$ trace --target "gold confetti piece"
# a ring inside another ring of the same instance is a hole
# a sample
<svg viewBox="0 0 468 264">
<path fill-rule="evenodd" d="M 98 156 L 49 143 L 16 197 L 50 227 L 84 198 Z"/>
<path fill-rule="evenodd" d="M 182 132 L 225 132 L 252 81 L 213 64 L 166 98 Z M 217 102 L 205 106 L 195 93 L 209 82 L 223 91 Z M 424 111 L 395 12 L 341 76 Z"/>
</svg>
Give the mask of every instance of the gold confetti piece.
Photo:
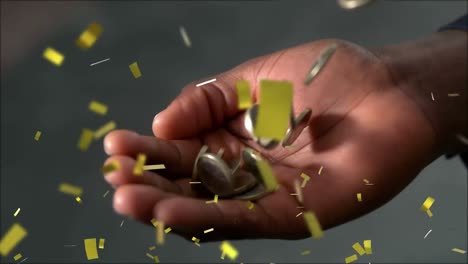
<svg viewBox="0 0 468 264">
<path fill-rule="evenodd" d="M 371 254 L 372 254 L 371 240 L 364 240 L 363 245 L 364 243 L 364 247 L 366 254 L 370 255 Z"/>
<path fill-rule="evenodd" d="M 157 164 L 155 165 L 147 165 L 143 166 L 143 169 L 146 170 L 152 170 L 165 169 L 165 165 L 163 164 Z"/>
<path fill-rule="evenodd" d="M 96 238 L 91 238 L 89 239 L 84 239 L 84 243 L 86 254 L 88 260 L 98 259 L 98 253 L 96 245 Z"/>
<path fill-rule="evenodd" d="M 115 129 L 116 127 L 116 123 L 114 121 L 110 121 L 101 127 L 96 131 L 94 133 L 94 138 L 97 139 L 101 138 L 103 136 L 109 132 Z"/>
<path fill-rule="evenodd" d="M 103 166 L 101 170 L 102 174 L 106 175 L 107 174 L 116 170 L 120 169 L 120 164 L 115 160 L 114 160 L 109 163 Z"/>
<path fill-rule="evenodd" d="M 431 211 L 431 210 L 428 209 L 426 212 L 429 217 L 431 218 L 433 215 Z"/>
<path fill-rule="evenodd" d="M 89 147 L 93 139 L 94 132 L 92 130 L 85 128 L 82 131 L 78 145 L 78 148 L 82 151 L 86 151 Z"/>
<path fill-rule="evenodd" d="M 218 195 L 215 195 L 213 200 L 208 201 L 204 202 L 208 204 L 213 203 L 217 203 L 218 201 Z"/>
<path fill-rule="evenodd" d="M 103 195 L 103 199 L 104 198 L 108 195 L 109 191 L 108 189 Z"/>
<path fill-rule="evenodd" d="M 466 251 L 458 248 L 453 248 L 452 251 L 457 253 L 464 254 L 466 253 Z"/>
<path fill-rule="evenodd" d="M 296 217 L 298 217 L 304 213 L 302 212 L 301 212 L 297 214 Z"/>
<path fill-rule="evenodd" d="M 99 244 L 98 248 L 100 249 L 104 249 L 105 238 L 104 240 L 104 238 L 100 238 L 99 240 Z"/>
<path fill-rule="evenodd" d="M 321 175 L 322 169 L 323 171 L 323 166 L 322 166 L 319 168 L 318 175 Z"/>
<path fill-rule="evenodd" d="M 138 62 L 135 62 L 129 65 L 130 71 L 131 71 L 133 75 L 136 79 L 141 77 L 142 75 L 137 63 Z"/>
<path fill-rule="evenodd" d="M 432 205 L 435 201 L 435 199 L 429 196 L 429 197 L 426 198 L 426 199 L 420 208 L 420 210 L 424 211 L 428 211 Z"/>
<path fill-rule="evenodd" d="M 146 155 L 142 153 L 138 154 L 137 160 L 133 169 L 133 174 L 138 175 L 136 176 L 141 176 L 143 173 L 143 168 L 145 164 L 146 160 Z"/>
<path fill-rule="evenodd" d="M 154 259 L 155 263 L 160 263 L 159 257 L 158 256 L 154 256 Z"/>
<path fill-rule="evenodd" d="M 223 241 L 220 246 L 220 250 L 232 260 L 234 260 L 236 259 L 238 255 L 238 251 L 227 241 Z"/>
<path fill-rule="evenodd" d="M 40 138 L 42 133 L 41 131 L 37 131 L 34 137 L 35 140 L 38 141 L 39 141 Z"/>
<path fill-rule="evenodd" d="M 93 46 L 97 39 L 99 38 L 103 31 L 103 29 L 101 25 L 95 22 L 92 22 L 88 27 L 79 37 L 75 42 L 77 46 L 84 50 L 86 50 Z"/>
<path fill-rule="evenodd" d="M 47 47 L 43 54 L 43 58 L 47 59 L 50 62 L 56 66 L 61 66 L 61 64 L 62 64 L 65 56 L 56 50 L 50 47 Z"/>
<path fill-rule="evenodd" d="M 204 232 L 205 234 L 210 232 L 214 231 L 214 228 L 209 228 L 211 229 L 204 230 Z"/>
<path fill-rule="evenodd" d="M 236 87 L 238 98 L 238 109 L 241 110 L 250 108 L 252 105 L 252 101 L 250 87 L 248 81 L 243 80 L 236 82 Z"/>
<path fill-rule="evenodd" d="M 165 238 L 164 235 L 164 223 L 162 222 L 158 222 L 157 226 L 156 237 L 156 241 L 158 245 L 163 245 L 164 243 Z"/>
<path fill-rule="evenodd" d="M 90 111 L 91 111 L 97 114 L 101 115 L 105 115 L 107 113 L 108 109 L 109 108 L 105 105 L 99 102 L 92 100 L 94 101 L 91 101 L 88 107 Z"/>
<path fill-rule="evenodd" d="M 365 254 L 366 253 L 365 249 L 361 246 L 359 242 L 355 242 L 357 243 L 353 244 L 352 248 L 361 256 Z"/>
<path fill-rule="evenodd" d="M 312 252 L 310 250 L 306 250 L 302 252 L 301 251 L 301 255 L 308 255 Z"/>
<path fill-rule="evenodd" d="M 294 181 L 294 188 L 296 192 L 297 196 L 295 197 L 297 197 L 297 201 L 301 204 L 303 204 L 303 195 L 301 186 L 298 180 L 296 178 Z"/>
<path fill-rule="evenodd" d="M 431 95 L 432 101 L 435 101 L 434 95 L 431 91 Z"/>
<path fill-rule="evenodd" d="M 257 160 L 256 162 L 265 187 L 267 192 L 271 192 L 276 190 L 278 188 L 278 184 L 276 178 L 273 173 L 272 169 L 266 160 Z"/>
<path fill-rule="evenodd" d="M 5 256 L 9 255 L 10 251 L 14 248 L 27 236 L 27 232 L 20 224 L 16 223 L 14 223 L 0 241 L 0 255 Z"/>
<path fill-rule="evenodd" d="M 310 176 L 306 175 L 305 173 L 301 173 L 301 175 L 300 175 L 303 179 L 303 181 L 300 187 L 303 188 L 304 188 L 307 183 L 310 179 Z"/>
<path fill-rule="evenodd" d="M 255 206 L 255 204 L 250 201 L 247 201 L 246 204 L 247 204 L 247 208 L 250 210 L 252 210 Z"/>
<path fill-rule="evenodd" d="M 167 234 L 168 233 L 172 230 L 171 227 L 169 227 L 165 229 L 164 232 L 165 233 Z"/>
<path fill-rule="evenodd" d="M 65 183 L 61 183 L 59 186 L 59 191 L 63 193 L 71 195 L 76 197 L 77 196 L 81 196 L 83 191 L 81 187 L 75 186 Z"/>
<path fill-rule="evenodd" d="M 448 97 L 456 97 L 461 96 L 457 93 L 450 93 L 449 92 Z"/>
<path fill-rule="evenodd" d="M 146 253 L 146 257 L 147 255 L 150 259 L 154 260 L 154 258 L 150 253 Z"/>
<path fill-rule="evenodd" d="M 369 183 L 369 180 L 365 179 L 363 179 L 363 182 L 367 184 Z"/>
<path fill-rule="evenodd" d="M 77 202 L 81 204 L 82 202 L 82 200 L 78 195 L 75 199 Z"/>
<path fill-rule="evenodd" d="M 260 96 L 257 121 L 254 127 L 255 129 L 255 135 L 260 138 L 264 138 L 275 139 L 280 141 L 285 137 L 289 124 L 293 97 L 292 99 L 293 88 L 292 83 L 283 81 L 260 80 Z"/>
<path fill-rule="evenodd" d="M 358 202 L 361 202 L 362 200 L 362 194 L 361 193 L 357 193 L 357 198 Z"/>
<path fill-rule="evenodd" d="M 226 253 L 223 251 L 220 257 L 220 259 L 224 260 Z"/>
<path fill-rule="evenodd" d="M 197 237 L 192 237 L 192 241 L 194 242 L 198 242 L 196 243 L 200 242 L 200 239 L 196 238 Z"/>
<path fill-rule="evenodd" d="M 185 46 L 190 48 L 191 46 L 191 41 L 184 27 L 182 26 L 180 26 L 179 29 L 181 36 L 185 45 Z"/>
<path fill-rule="evenodd" d="M 154 227 L 157 227 L 159 223 L 156 219 L 152 218 L 154 219 L 151 219 L 151 222 Z"/>
<path fill-rule="evenodd" d="M 199 181 L 193 181 L 189 182 L 189 184 L 201 184 L 201 182 Z"/>
<path fill-rule="evenodd" d="M 353 255 L 346 258 L 345 259 L 345 263 L 351 263 L 357 260 L 358 258 L 356 254 Z"/>
<path fill-rule="evenodd" d="M 18 254 L 14 256 L 14 260 L 16 261 L 22 258 L 22 254 L 20 253 L 18 253 Z"/>
<path fill-rule="evenodd" d="M 320 224 L 316 216 L 313 212 L 309 211 L 304 213 L 303 214 L 304 218 L 306 222 L 308 228 L 312 236 L 313 237 L 317 239 L 321 239 L 319 238 L 323 237 L 323 232 Z"/>
<path fill-rule="evenodd" d="M 19 208 L 15 211 L 14 216 L 15 218 L 19 213 L 21 209 L 22 208 Z"/>
<path fill-rule="evenodd" d="M 156 246 L 153 246 L 149 247 L 149 250 L 152 251 L 156 249 Z"/>
</svg>

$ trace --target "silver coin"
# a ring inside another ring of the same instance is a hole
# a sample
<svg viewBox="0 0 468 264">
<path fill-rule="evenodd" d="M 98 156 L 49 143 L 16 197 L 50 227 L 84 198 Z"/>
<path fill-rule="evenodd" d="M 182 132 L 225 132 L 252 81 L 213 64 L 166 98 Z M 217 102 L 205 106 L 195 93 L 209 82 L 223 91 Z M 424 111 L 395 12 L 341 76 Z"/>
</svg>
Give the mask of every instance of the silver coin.
<svg viewBox="0 0 468 264">
<path fill-rule="evenodd" d="M 264 186 L 265 185 L 259 184 L 255 186 L 255 187 L 248 191 L 239 195 L 232 197 L 232 199 L 241 200 L 257 200 L 269 194 Z"/>
<path fill-rule="evenodd" d="M 279 141 L 273 139 L 263 138 L 258 138 L 255 136 L 254 129 L 255 124 L 256 124 L 258 112 L 258 104 L 255 104 L 250 108 L 246 111 L 244 121 L 244 126 L 253 139 L 262 147 L 267 149 L 271 149 L 275 147 L 279 144 Z"/>
<path fill-rule="evenodd" d="M 261 176 L 257 166 L 257 160 L 261 160 L 261 155 L 256 152 L 252 149 L 248 148 L 244 148 L 242 152 L 242 158 L 245 164 L 246 169 L 254 175 L 258 182 L 261 183 L 263 182 L 263 178 Z"/>
<path fill-rule="evenodd" d="M 234 189 L 230 169 L 223 160 L 214 154 L 210 153 L 205 153 L 200 156 L 197 163 L 197 173 L 198 177 L 202 183 L 209 191 L 222 197 L 228 196 L 232 195 Z"/>
<path fill-rule="evenodd" d="M 358 8 L 373 2 L 373 0 L 337 0 L 338 5 L 342 8 L 345 9 L 349 9 L 347 10 Z"/>
<path fill-rule="evenodd" d="M 302 132 L 308 125 L 309 120 L 312 113 L 312 110 L 309 108 L 305 108 L 294 121 L 293 124 L 288 130 L 286 135 L 282 142 L 282 146 L 285 147 L 292 145 L 296 140 Z"/>
<path fill-rule="evenodd" d="M 334 53 L 337 47 L 338 46 L 334 43 L 327 47 L 327 49 L 319 56 L 318 60 L 314 63 L 304 81 L 304 85 L 309 85 L 316 77 L 322 69 L 326 64 L 330 58 Z"/>
<path fill-rule="evenodd" d="M 203 155 L 208 150 L 208 146 L 207 145 L 203 145 L 200 150 L 195 160 L 195 162 L 193 168 L 192 176 L 192 180 L 195 181 L 198 179 L 197 174 L 197 163 L 201 155 Z"/>
</svg>

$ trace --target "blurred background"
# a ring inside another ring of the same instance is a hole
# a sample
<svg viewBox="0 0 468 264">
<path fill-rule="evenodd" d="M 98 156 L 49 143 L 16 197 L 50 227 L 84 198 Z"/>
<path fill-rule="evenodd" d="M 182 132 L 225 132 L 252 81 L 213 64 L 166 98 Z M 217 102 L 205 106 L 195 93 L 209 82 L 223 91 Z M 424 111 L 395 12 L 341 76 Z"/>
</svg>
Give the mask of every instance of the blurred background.
<svg viewBox="0 0 468 264">
<path fill-rule="evenodd" d="M 105 249 L 99 251 L 100 259 L 90 262 L 105 263 L 152 263 L 146 255 L 149 246 L 156 245 L 153 228 L 118 215 L 112 209 L 112 191 L 101 175 L 100 168 L 106 158 L 101 141 L 93 143 L 87 152 L 80 152 L 76 146 L 83 127 L 94 129 L 113 119 L 119 127 L 150 135 L 153 116 L 166 107 L 186 83 L 227 70 L 248 59 L 299 44 L 323 38 L 340 38 L 368 46 L 383 45 L 421 37 L 460 16 L 467 10 L 467 1 L 378 1 L 360 9 L 349 11 L 341 9 L 334 1 L 108 1 L 104 2 L 58 1 L 1 1 L 1 236 L 17 221 L 30 232 L 25 240 L 14 249 L 10 256 L 1 258 L 1 263 L 14 263 L 13 256 L 18 253 L 29 258 L 23 263 L 87 263 L 83 242 L 87 238 L 106 238 Z M 448 160 L 441 158 L 426 168 L 417 179 L 392 201 L 369 215 L 328 231 L 320 241 L 309 239 L 294 241 L 272 240 L 253 240 L 231 241 L 240 253 L 238 263 L 344 263 L 344 258 L 353 254 L 352 243 L 372 239 L 373 255 L 359 257 L 358 263 L 467 263 L 467 255 L 452 252 L 451 248 L 467 249 L 467 172 L 458 158 Z M 202 244 L 200 248 L 169 232 L 165 245 L 151 252 L 164 263 L 217 263 L 230 261 L 220 260 L 219 243 Z M 95 20 L 105 28 L 102 36 L 90 50 L 84 52 L 75 46 L 75 40 L 88 25 Z M 56 191 L 62 181 L 84 187 L 83 204 L 78 204 L 72 197 Z M 41 57 L 48 45 L 62 52 L 66 55 L 62 67 L 56 67 Z M 109 105 L 109 113 L 102 118 L 86 109 L 92 99 Z M 428 195 L 437 199 L 431 209 L 435 217 L 429 218 L 419 208 Z M 184 26 L 193 43 L 191 48 L 186 48 L 179 34 L 179 26 Z M 133 77 L 127 66 L 138 61 L 143 76 L 139 80 Z M 43 132 L 38 143 L 33 138 L 37 129 Z M 90 67 L 89 64 L 108 58 L 107 62 Z M 301 256 L 303 250 L 310 250 L 312 254 Z M 19 206 L 21 210 L 18 216 L 12 216 Z M 432 229 L 425 240 L 424 235 Z"/>
</svg>

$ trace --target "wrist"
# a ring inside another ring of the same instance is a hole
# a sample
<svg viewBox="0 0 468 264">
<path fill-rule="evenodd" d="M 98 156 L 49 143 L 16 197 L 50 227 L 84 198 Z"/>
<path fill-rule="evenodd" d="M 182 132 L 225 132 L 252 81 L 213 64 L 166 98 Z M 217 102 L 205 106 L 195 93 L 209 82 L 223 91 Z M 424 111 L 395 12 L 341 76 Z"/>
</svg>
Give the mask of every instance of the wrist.
<svg viewBox="0 0 468 264">
<path fill-rule="evenodd" d="M 467 33 L 462 31 L 450 31 L 436 33 L 423 39 L 412 42 L 381 48 L 377 52 L 387 66 L 393 79 L 395 86 L 400 88 L 408 97 L 416 103 L 434 129 L 439 155 L 444 153 L 457 151 L 461 149 L 462 144 L 456 135 L 461 134 L 466 136 L 468 132 L 467 59 Z"/>
</svg>

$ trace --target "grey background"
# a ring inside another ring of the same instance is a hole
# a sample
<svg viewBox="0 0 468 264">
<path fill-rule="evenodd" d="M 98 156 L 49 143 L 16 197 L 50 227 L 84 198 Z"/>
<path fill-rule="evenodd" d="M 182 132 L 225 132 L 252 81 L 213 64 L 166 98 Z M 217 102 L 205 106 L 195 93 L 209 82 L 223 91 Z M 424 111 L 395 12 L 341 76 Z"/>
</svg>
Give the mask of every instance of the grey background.
<svg viewBox="0 0 468 264">
<path fill-rule="evenodd" d="M 83 127 L 96 128 L 110 120 L 115 120 L 119 128 L 132 129 L 144 134 L 151 134 L 152 117 L 172 100 L 186 83 L 226 70 L 250 58 L 313 40 L 332 37 L 345 39 L 367 46 L 382 45 L 422 37 L 467 11 L 467 1 L 379 1 L 365 8 L 349 12 L 339 8 L 334 1 L 277 1 L 145 2 L 1 2 L 1 235 L 17 221 L 27 228 L 29 235 L 3 262 L 12 262 L 16 252 L 30 258 L 24 263 L 60 263 L 87 262 L 82 239 L 93 237 L 106 237 L 105 250 L 99 250 L 100 259 L 92 262 L 152 262 L 144 255 L 155 242 L 153 229 L 128 218 L 120 228 L 122 217 L 112 211 L 112 192 L 105 198 L 101 197 L 109 188 L 98 171 L 105 158 L 101 141 L 93 144 L 88 152 L 82 153 L 75 147 Z M 344 258 L 353 254 L 352 243 L 372 238 L 374 254 L 359 258 L 358 262 L 429 263 L 466 263 L 468 256 L 451 252 L 452 247 L 467 249 L 467 172 L 458 158 L 451 160 L 439 159 L 425 169 L 413 183 L 387 205 L 362 218 L 328 231 L 320 242 L 310 239 L 295 241 L 267 240 L 233 241 L 240 252 L 239 262 L 344 263 Z M 203 244 L 201 248 L 170 233 L 165 245 L 155 251 L 162 262 L 191 262 L 208 263 L 221 262 L 217 243 Z M 103 24 L 104 33 L 91 50 L 83 52 L 74 45 L 75 39 L 92 20 Z M 60 182 L 67 182 L 84 187 L 83 204 L 79 205 L 70 197 L 57 192 Z M 67 54 L 65 62 L 59 69 L 42 59 L 42 52 L 49 45 Z M 110 106 L 109 114 L 103 118 L 88 111 L 87 106 L 93 98 Z M 428 195 L 436 198 L 431 220 L 418 209 Z M 180 25 L 185 26 L 194 46 L 189 49 L 184 46 L 178 31 Z M 144 77 L 135 81 L 127 66 L 137 60 Z M 38 143 L 32 140 L 37 129 L 44 133 Z M 107 58 L 112 60 L 92 67 L 88 64 Z M 12 217 L 18 206 L 22 209 L 18 217 Z M 311 255 L 301 256 L 303 250 L 311 250 Z M 422 238 L 431 228 L 432 232 L 427 239 Z"/>
</svg>

